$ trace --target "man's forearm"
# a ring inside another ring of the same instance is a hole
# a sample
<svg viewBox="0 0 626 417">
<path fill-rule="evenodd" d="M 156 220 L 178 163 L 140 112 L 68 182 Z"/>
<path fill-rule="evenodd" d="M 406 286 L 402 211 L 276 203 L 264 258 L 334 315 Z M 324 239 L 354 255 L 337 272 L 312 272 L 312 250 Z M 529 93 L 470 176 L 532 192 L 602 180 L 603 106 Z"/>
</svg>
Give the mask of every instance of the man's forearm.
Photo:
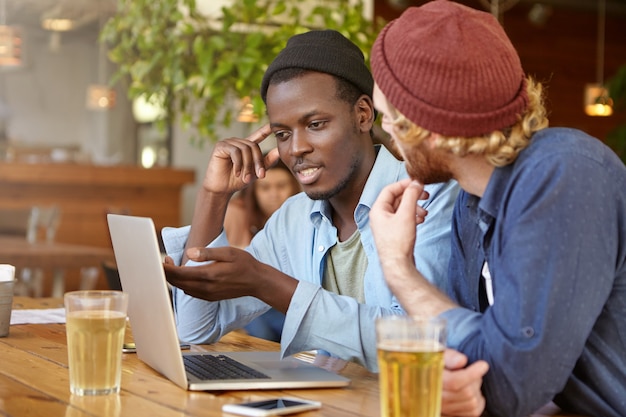
<svg viewBox="0 0 626 417">
<path fill-rule="evenodd" d="M 227 206 L 231 196 L 227 194 L 221 194 L 209 193 L 202 187 L 198 190 L 189 236 L 185 248 L 198 247 L 204 247 L 216 238 L 222 231 Z M 184 265 L 188 259 L 184 253 L 182 263 Z"/>
<path fill-rule="evenodd" d="M 458 306 L 436 287 L 427 281 L 423 275 L 409 263 L 402 264 L 397 263 L 394 265 L 383 265 L 383 269 L 386 280 L 392 291 L 396 296 L 405 310 L 409 315 L 424 316 L 436 316 L 450 309 Z"/>
</svg>

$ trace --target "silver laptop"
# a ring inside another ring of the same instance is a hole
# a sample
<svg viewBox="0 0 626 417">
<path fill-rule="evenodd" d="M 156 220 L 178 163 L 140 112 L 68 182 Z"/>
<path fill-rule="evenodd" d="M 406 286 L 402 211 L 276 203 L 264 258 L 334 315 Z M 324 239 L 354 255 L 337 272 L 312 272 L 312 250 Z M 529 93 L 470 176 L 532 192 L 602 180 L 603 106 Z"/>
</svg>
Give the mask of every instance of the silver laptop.
<svg viewBox="0 0 626 417">
<path fill-rule="evenodd" d="M 109 214 L 107 218 L 116 261 L 123 291 L 129 293 L 129 305 L 128 312 L 138 356 L 141 360 L 176 384 L 188 390 L 231 390 L 336 387 L 347 386 L 350 381 L 346 378 L 292 357 L 280 359 L 279 352 L 181 352 L 158 242 L 155 228 L 151 218 Z M 199 377 L 198 365 L 189 364 L 189 362 L 210 362 L 202 366 L 212 373 L 217 373 L 222 375 Z M 239 367 L 244 375 L 234 376 L 230 373 L 240 373 Z"/>
</svg>

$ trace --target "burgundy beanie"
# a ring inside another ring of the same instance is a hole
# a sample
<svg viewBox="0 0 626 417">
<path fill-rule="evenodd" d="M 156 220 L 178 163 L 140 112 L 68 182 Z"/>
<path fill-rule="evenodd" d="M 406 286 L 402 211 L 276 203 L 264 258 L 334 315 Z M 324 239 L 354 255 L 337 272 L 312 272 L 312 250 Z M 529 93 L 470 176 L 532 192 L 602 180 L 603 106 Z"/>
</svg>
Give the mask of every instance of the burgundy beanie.
<svg viewBox="0 0 626 417">
<path fill-rule="evenodd" d="M 432 132 L 448 136 L 472 137 L 486 134 L 512 126 L 527 107 L 527 98 L 525 77 L 518 54 L 498 21 L 490 14 L 447 0 L 436 0 L 419 7 L 408 8 L 402 15 L 385 26 L 378 36 L 372 49 L 371 66 L 375 81 L 390 103 L 415 124 Z"/>
</svg>

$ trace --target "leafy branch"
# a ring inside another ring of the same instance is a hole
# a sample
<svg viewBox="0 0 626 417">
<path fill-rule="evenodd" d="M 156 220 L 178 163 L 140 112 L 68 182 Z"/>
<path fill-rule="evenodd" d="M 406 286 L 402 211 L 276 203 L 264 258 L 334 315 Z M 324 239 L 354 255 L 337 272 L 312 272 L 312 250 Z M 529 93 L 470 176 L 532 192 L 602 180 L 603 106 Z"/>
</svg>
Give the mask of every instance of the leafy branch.
<svg viewBox="0 0 626 417">
<path fill-rule="evenodd" d="M 112 83 L 123 77 L 131 78 L 128 93 L 130 100 L 143 95 L 150 101 L 162 104 L 165 110 L 161 125 L 166 126 L 178 122 L 186 129 L 193 128 L 197 133 L 191 140 L 201 145 L 206 140 L 217 141 L 216 126 L 230 126 L 236 110 L 229 103 L 249 96 L 256 117 L 263 117 L 264 108 L 259 89 L 263 75 L 269 63 L 284 46 L 291 36 L 316 28 L 337 29 L 361 48 L 367 58 L 378 30 L 384 23 L 381 19 L 375 24 L 363 16 L 363 1 L 324 0 L 306 15 L 301 13 L 302 3 L 297 0 L 240 0 L 227 7 L 222 7 L 222 18 L 203 15 L 198 11 L 195 0 L 118 0 L 118 12 L 104 24 L 99 39 L 109 45 L 109 58 L 119 66 Z"/>
</svg>

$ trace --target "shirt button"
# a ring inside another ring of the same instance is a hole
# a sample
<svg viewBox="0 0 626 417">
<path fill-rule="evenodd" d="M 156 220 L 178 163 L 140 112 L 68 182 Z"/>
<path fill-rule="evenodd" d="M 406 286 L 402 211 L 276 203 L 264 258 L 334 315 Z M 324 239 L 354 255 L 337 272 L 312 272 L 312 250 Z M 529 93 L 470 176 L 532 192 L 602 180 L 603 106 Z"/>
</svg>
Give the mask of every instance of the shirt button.
<svg viewBox="0 0 626 417">
<path fill-rule="evenodd" d="M 318 252 L 323 252 L 325 248 L 323 245 L 319 245 L 321 246 L 318 246 Z"/>
<path fill-rule="evenodd" d="M 522 334 L 527 337 L 529 338 L 533 336 L 534 334 L 534 329 L 531 327 L 524 327 L 522 330 Z"/>
</svg>

